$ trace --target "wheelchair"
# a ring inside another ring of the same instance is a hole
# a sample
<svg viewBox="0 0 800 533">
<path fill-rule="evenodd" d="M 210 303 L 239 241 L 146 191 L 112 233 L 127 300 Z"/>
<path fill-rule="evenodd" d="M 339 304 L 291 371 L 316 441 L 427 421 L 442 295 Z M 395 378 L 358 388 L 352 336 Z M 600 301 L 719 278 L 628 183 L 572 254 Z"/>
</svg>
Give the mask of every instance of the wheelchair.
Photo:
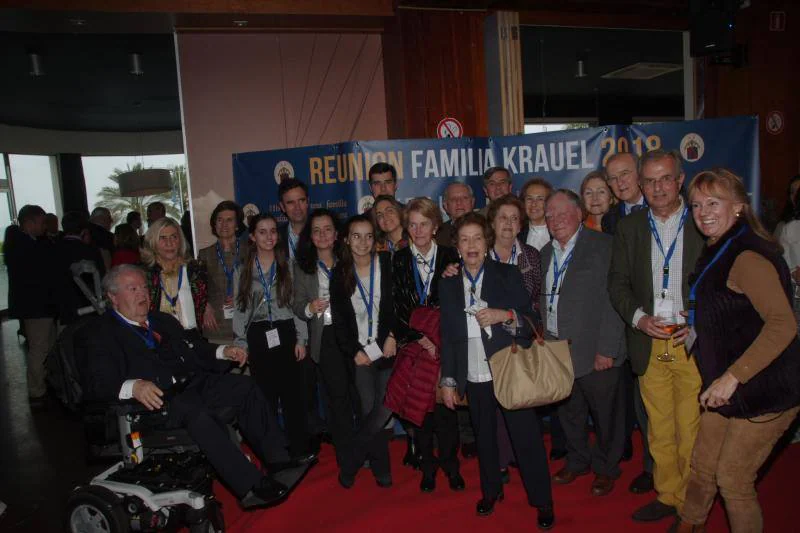
<svg viewBox="0 0 800 533">
<path fill-rule="evenodd" d="M 85 264 L 73 266 L 73 277 L 92 305 L 77 312 L 82 318 L 62 331 L 47 360 L 49 387 L 65 407 L 82 415 L 87 444 L 87 459 L 91 462 L 117 460 L 88 483 L 74 487 L 67 502 L 66 529 L 72 533 L 126 533 L 130 531 L 176 531 L 185 527 L 192 533 L 219 533 L 225 530 L 221 504 L 213 495 L 214 471 L 185 430 L 168 428 L 169 395 L 165 395 L 165 407 L 152 413 L 135 401 L 95 404 L 83 401 L 80 373 L 82 352 L 75 342 L 76 335 L 84 329 L 92 327 L 92 318 L 85 315 L 101 314 L 107 306 L 99 292 L 99 277 L 95 271 L 96 290 L 93 294 L 81 280 L 80 275 L 86 273 Z M 221 423 L 230 424 L 234 418 L 232 412 L 215 413 Z"/>
</svg>

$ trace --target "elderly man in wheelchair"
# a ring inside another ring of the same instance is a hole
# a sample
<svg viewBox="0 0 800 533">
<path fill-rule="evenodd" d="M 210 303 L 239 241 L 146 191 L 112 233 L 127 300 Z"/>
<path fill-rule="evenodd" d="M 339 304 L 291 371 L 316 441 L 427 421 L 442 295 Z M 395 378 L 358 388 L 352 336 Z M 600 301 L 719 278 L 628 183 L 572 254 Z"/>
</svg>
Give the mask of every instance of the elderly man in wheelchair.
<svg viewBox="0 0 800 533">
<path fill-rule="evenodd" d="M 196 459 L 184 454 L 173 454 L 169 460 L 143 456 L 149 445 L 134 426 L 151 414 L 166 428 L 181 428 L 185 430 L 221 479 L 238 498 L 244 509 L 265 507 L 282 503 L 290 489 L 316 460 L 316 455 L 290 460 L 275 414 L 254 382 L 248 376 L 226 373 L 234 363 L 241 366 L 247 362 L 247 352 L 239 347 L 211 345 L 196 332 L 184 330 L 176 318 L 164 313 L 150 311 L 150 294 L 144 272 L 131 264 L 113 268 L 103 280 L 102 287 L 111 304 L 111 308 L 75 333 L 76 369 L 80 377 L 84 402 L 108 402 L 119 416 L 124 460 L 94 478 L 89 486 L 78 487 L 72 499 L 85 503 L 110 492 L 116 495 L 130 517 L 137 506 L 149 508 L 147 524 L 136 522 L 134 529 L 145 530 L 162 529 L 168 519 L 170 505 L 180 504 L 188 513 L 188 523 L 203 524 L 201 531 L 222 531 L 221 513 L 210 495 L 210 483 L 185 483 L 187 490 L 175 490 L 175 484 L 153 481 L 172 469 L 178 477 L 193 478 L 186 473 L 196 467 Z M 72 504 L 69 519 L 72 530 L 93 529 L 99 520 L 125 522 L 118 510 L 105 517 L 93 516 L 86 506 Z M 234 419 L 246 442 L 268 471 L 263 472 L 243 454 L 226 424 Z M 203 513 L 215 515 L 205 507 L 212 501 L 218 517 L 211 521 Z M 197 492 L 203 486 L 208 493 L 205 498 Z M 127 531 L 132 522 L 121 529 Z"/>
</svg>

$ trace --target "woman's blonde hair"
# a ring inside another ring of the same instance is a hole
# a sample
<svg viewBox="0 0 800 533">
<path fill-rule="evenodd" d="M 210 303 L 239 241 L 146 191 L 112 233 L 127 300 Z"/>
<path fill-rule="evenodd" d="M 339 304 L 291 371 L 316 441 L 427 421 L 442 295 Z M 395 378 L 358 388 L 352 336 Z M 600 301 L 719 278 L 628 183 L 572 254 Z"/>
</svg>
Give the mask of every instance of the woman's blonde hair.
<svg viewBox="0 0 800 533">
<path fill-rule="evenodd" d="M 688 187 L 687 192 L 690 199 L 695 191 L 699 191 L 707 195 L 743 204 L 741 215 L 745 221 L 758 236 L 776 245 L 778 244 L 773 237 L 765 228 L 753 210 L 743 182 L 742 178 L 725 168 L 718 167 L 702 171 L 693 177 Z"/>
<path fill-rule="evenodd" d="M 146 266 L 151 267 L 157 262 L 157 244 L 162 231 L 168 227 L 172 227 L 176 229 L 179 237 L 180 245 L 178 256 L 183 262 L 187 257 L 188 246 L 180 225 L 177 221 L 170 217 L 163 217 L 150 225 L 144 237 L 144 244 L 141 251 L 141 260 Z"/>
<path fill-rule="evenodd" d="M 430 220 L 437 228 L 441 227 L 443 223 L 441 213 L 438 206 L 430 199 L 426 197 L 417 197 L 408 202 L 405 207 L 403 214 L 403 225 L 407 230 L 408 224 L 408 220 L 410 212 L 417 212 Z"/>
</svg>

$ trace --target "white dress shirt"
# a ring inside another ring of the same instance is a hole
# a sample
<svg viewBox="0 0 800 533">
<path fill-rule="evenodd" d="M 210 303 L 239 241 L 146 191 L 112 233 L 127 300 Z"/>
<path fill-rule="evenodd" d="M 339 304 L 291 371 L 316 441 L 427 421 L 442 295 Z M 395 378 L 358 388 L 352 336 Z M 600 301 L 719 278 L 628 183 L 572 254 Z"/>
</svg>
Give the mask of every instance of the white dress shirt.
<svg viewBox="0 0 800 533">
<path fill-rule="evenodd" d="M 679 229 L 685 206 L 682 198 L 680 198 L 680 207 L 663 222 L 657 216 L 652 217 L 666 254 L 676 237 L 675 250 L 669 262 L 669 276 L 666 294 L 662 294 L 663 272 L 665 258 L 658 246 L 655 237 L 651 234 L 651 265 L 653 292 L 653 301 L 656 302 L 663 298 L 671 299 L 673 312 L 683 311 L 682 285 L 683 267 L 683 238 L 685 225 Z M 636 328 L 640 319 L 647 314 L 641 307 L 634 312 L 631 325 Z M 687 213 L 687 223 L 691 223 L 688 219 L 692 215 Z"/>
<path fill-rule="evenodd" d="M 422 254 L 412 242 L 409 246 L 412 254 L 412 261 L 417 261 L 417 269 L 420 275 L 421 283 L 425 291 L 426 299 L 430 294 L 431 286 L 432 286 L 435 267 L 437 249 L 438 249 L 436 242 L 433 240 L 431 246 L 426 254 Z M 413 274 L 413 265 L 412 272 Z"/>
<path fill-rule="evenodd" d="M 491 369 L 490 369 L 481 336 L 480 337 L 468 338 L 468 357 L 467 380 L 474 383 L 480 383 L 492 381 Z M 465 308 L 471 307 L 471 289 L 472 285 L 466 275 L 462 275 L 464 294 Z M 480 295 L 483 281 L 483 273 L 480 279 L 476 282 L 475 296 Z M 467 320 L 466 312 L 463 319 Z"/>
<path fill-rule="evenodd" d="M 542 247 L 550 241 L 550 236 L 549 231 L 546 225 L 539 226 L 529 225 L 529 229 L 526 240 L 526 244 L 530 245 L 540 251 Z"/>
<path fill-rule="evenodd" d="M 369 335 L 369 319 L 367 311 L 367 306 L 362 297 L 358 286 L 354 291 L 351 297 L 351 303 L 355 313 L 358 331 L 359 342 L 362 346 L 366 346 L 377 338 L 379 325 L 379 314 L 381 294 L 381 272 L 379 259 L 377 255 L 374 256 L 374 289 L 372 316 L 373 320 L 372 336 Z M 359 277 L 367 302 L 369 302 L 370 296 L 370 280 L 368 274 L 366 279 Z"/>
<path fill-rule="evenodd" d="M 179 320 L 184 329 L 192 329 L 197 328 L 197 320 L 191 288 L 186 265 L 181 265 L 182 277 L 181 286 L 178 293 L 179 312 L 173 314 L 169 308 L 163 309 L 159 304 L 159 310 L 173 315 Z"/>
<path fill-rule="evenodd" d="M 553 283 L 555 276 L 554 262 L 550 261 L 547 272 L 545 282 L 546 293 L 545 300 L 546 326 L 549 333 L 557 338 L 558 336 L 558 305 L 560 294 L 569 264 L 564 269 L 564 261 L 574 249 L 578 237 L 583 227 L 579 225 L 579 228 L 571 238 L 567 242 L 563 249 L 556 239 L 552 239 L 553 256 L 558 263 L 559 269 L 563 268 L 563 272 L 560 274 L 558 286 L 553 287 Z"/>
</svg>

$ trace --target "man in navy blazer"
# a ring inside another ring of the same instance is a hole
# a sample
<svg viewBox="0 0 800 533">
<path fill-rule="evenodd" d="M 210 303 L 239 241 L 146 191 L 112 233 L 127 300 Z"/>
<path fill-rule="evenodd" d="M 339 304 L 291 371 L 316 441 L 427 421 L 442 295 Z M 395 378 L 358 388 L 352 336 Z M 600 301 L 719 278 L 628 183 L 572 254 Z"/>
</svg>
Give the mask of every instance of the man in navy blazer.
<svg viewBox="0 0 800 533">
<path fill-rule="evenodd" d="M 146 276 L 140 268 L 132 265 L 121 265 L 113 269 L 103 280 L 103 288 L 114 307 L 97 319 L 95 327 L 84 328 L 85 335 L 76 342 L 85 348 L 85 358 L 79 361 L 86 399 L 99 401 L 136 400 L 149 410 L 161 409 L 165 393 L 170 392 L 168 424 L 177 427 L 185 427 L 222 479 L 241 500 L 244 507 L 256 507 L 276 503 L 287 495 L 288 487 L 264 475 L 242 454 L 237 444 L 232 441 L 224 424 L 213 414 L 219 409 L 234 408 L 241 433 L 264 464 L 289 464 L 289 458 L 276 421 L 258 387 L 247 376 L 224 373 L 233 361 L 243 366 L 247 359 L 247 351 L 237 347 L 212 345 L 198 335 L 187 332 L 173 316 L 159 312 L 149 313 L 150 297 Z"/>
<path fill-rule="evenodd" d="M 618 465 L 623 452 L 624 436 L 624 391 L 620 389 L 622 365 L 626 358 L 625 325 L 611 303 L 607 288 L 608 272 L 611 260 L 613 240 L 610 236 L 582 227 L 583 214 L 580 198 L 572 191 L 560 190 L 553 193 L 546 201 L 546 217 L 549 231 L 554 237 L 541 251 L 542 270 L 545 274 L 545 286 L 540 303 L 547 337 L 570 340 L 570 351 L 575 377 L 572 393 L 558 408 L 558 415 L 567 438 L 566 465 L 554 475 L 553 482 L 560 484 L 570 484 L 578 477 L 593 471 L 595 476 L 591 489 L 592 495 L 601 496 L 610 493 L 621 472 Z M 591 413 L 597 439 L 591 447 L 586 421 Z"/>
</svg>

